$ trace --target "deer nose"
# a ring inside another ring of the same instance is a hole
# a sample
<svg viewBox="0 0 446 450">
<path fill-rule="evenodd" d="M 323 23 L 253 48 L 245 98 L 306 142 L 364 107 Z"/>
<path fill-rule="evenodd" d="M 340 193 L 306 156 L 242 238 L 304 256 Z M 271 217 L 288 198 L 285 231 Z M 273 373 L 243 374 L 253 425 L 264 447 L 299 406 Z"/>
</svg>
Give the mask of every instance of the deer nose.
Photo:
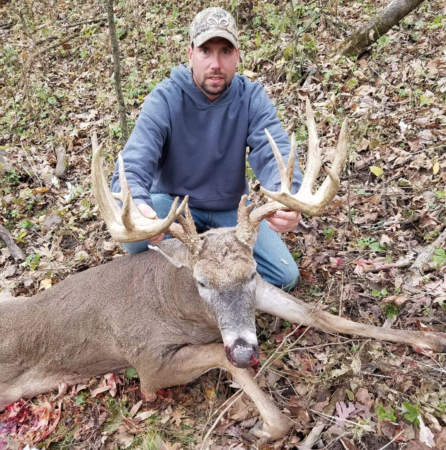
<svg viewBox="0 0 446 450">
<path fill-rule="evenodd" d="M 226 349 L 226 354 L 228 359 L 235 367 L 242 368 L 257 366 L 259 362 L 259 350 L 258 345 L 249 343 L 242 338 L 238 338 L 231 347 L 227 346 Z"/>
</svg>

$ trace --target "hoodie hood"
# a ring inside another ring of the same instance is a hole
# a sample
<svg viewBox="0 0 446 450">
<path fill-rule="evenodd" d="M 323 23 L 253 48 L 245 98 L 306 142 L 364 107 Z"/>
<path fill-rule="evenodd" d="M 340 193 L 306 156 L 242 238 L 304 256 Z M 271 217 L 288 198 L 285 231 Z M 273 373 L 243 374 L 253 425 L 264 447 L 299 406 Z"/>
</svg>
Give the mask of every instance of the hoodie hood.
<svg viewBox="0 0 446 450">
<path fill-rule="evenodd" d="M 232 101 L 236 91 L 236 86 L 239 82 L 238 77 L 240 75 L 235 75 L 233 80 L 226 91 L 216 100 L 213 102 L 207 98 L 205 94 L 196 86 L 189 68 L 188 66 L 181 64 L 181 65 L 172 69 L 171 72 L 170 78 L 187 96 L 191 98 L 196 105 L 203 107 L 209 107 L 216 104 L 221 105 Z"/>
</svg>

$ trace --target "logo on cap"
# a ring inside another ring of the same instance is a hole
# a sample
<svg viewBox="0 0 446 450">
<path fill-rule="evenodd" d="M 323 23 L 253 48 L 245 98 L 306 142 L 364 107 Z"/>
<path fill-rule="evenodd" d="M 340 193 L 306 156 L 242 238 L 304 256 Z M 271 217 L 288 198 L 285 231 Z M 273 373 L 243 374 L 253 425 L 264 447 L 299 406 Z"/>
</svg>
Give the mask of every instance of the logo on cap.
<svg viewBox="0 0 446 450">
<path fill-rule="evenodd" d="M 236 22 L 230 13 L 218 7 L 211 7 L 202 11 L 196 15 L 190 27 L 190 40 L 197 48 L 210 39 L 216 37 L 221 37 L 227 39 L 236 49 L 238 46 L 238 39 Z"/>
</svg>

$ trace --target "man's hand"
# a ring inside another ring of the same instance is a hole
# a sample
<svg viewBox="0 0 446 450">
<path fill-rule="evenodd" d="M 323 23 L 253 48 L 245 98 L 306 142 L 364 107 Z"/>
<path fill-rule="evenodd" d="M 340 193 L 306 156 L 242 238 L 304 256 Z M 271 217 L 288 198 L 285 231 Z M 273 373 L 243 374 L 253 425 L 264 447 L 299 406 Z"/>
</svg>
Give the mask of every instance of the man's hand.
<svg viewBox="0 0 446 450">
<path fill-rule="evenodd" d="M 136 206 L 142 214 L 146 217 L 150 219 L 157 219 L 157 215 L 156 213 L 149 205 L 145 204 L 140 204 Z M 164 233 L 161 234 L 150 238 L 150 242 L 154 244 L 156 244 L 162 241 L 165 237 Z"/>
<path fill-rule="evenodd" d="M 297 212 L 293 211 L 278 211 L 273 215 L 266 219 L 268 226 L 273 230 L 279 233 L 289 232 L 293 230 L 298 224 L 302 218 L 301 214 Z"/>
</svg>

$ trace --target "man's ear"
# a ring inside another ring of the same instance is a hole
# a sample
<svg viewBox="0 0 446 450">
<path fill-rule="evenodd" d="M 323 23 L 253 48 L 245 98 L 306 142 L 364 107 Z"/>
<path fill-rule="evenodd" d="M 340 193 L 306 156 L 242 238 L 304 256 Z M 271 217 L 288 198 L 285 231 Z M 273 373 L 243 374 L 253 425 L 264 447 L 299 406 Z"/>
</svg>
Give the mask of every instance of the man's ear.
<svg viewBox="0 0 446 450">
<path fill-rule="evenodd" d="M 189 67 L 192 67 L 192 57 L 193 49 L 190 45 L 188 48 Z"/>
</svg>

